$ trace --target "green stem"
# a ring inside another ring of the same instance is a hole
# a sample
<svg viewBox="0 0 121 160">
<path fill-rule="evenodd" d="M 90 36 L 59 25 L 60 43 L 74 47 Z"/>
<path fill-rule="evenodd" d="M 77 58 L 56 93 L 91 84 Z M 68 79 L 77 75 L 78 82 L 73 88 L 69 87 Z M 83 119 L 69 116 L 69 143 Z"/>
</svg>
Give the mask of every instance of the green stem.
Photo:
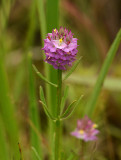
<svg viewBox="0 0 121 160">
<path fill-rule="evenodd" d="M 57 116 L 55 117 L 59 119 L 55 122 L 55 127 L 54 142 L 54 160 L 60 160 L 60 139 L 61 135 L 60 137 L 61 133 L 61 126 L 60 119 L 58 117 L 59 117 L 60 113 L 61 97 L 62 83 L 62 71 L 60 70 L 58 70 L 57 77 L 57 85 L 58 83 L 57 92 L 57 102 L 56 115 Z"/>
<path fill-rule="evenodd" d="M 85 142 L 82 140 L 80 140 L 81 148 L 81 156 L 82 160 L 84 160 L 85 148 Z"/>
<path fill-rule="evenodd" d="M 59 0 L 46 0 L 46 18 L 47 22 L 46 20 L 47 26 L 47 33 L 51 33 L 53 28 L 57 28 L 58 30 L 59 26 Z M 49 105 L 50 111 L 52 114 L 52 116 L 56 116 L 56 108 L 55 110 L 56 106 L 57 102 L 56 103 L 55 97 L 57 95 L 57 88 L 56 88 L 52 86 L 46 85 L 46 89 L 47 101 Z M 55 84 L 57 84 L 57 70 L 54 69 L 53 66 L 52 66 L 48 64 L 48 67 L 46 71 L 46 76 L 48 80 Z M 50 142 L 50 146 L 52 149 L 52 150 L 54 149 L 53 142 L 53 136 L 55 132 L 55 123 L 54 123 L 51 121 L 49 121 L 49 133 L 50 139 L 49 137 Z M 43 40 L 45 38 L 44 36 Z M 52 95 L 56 95 L 54 96 Z"/>
<path fill-rule="evenodd" d="M 60 141 L 61 129 L 61 125 L 60 120 L 57 120 L 55 123 L 55 128 L 54 141 L 54 160 L 60 160 Z"/>
<path fill-rule="evenodd" d="M 62 70 L 59 70 L 58 68 L 57 79 L 57 86 L 58 84 L 57 91 L 57 116 L 61 115 L 60 114 L 60 108 L 61 102 L 61 98 L 62 94 L 61 96 L 62 84 Z"/>
</svg>

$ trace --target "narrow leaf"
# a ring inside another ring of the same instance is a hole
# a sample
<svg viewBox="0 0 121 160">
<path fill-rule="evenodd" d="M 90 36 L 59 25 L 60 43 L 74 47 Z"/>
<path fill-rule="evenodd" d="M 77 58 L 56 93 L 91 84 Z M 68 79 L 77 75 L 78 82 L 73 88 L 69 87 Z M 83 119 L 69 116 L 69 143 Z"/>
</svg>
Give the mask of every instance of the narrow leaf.
<svg viewBox="0 0 121 160">
<path fill-rule="evenodd" d="M 80 62 L 80 61 L 82 57 L 80 57 L 76 62 L 71 69 L 64 78 L 63 81 L 67 79 L 72 73 L 76 68 Z"/>
<path fill-rule="evenodd" d="M 61 118 L 62 121 L 64 119 L 70 118 L 74 111 L 75 111 L 76 108 L 78 105 L 80 103 L 81 99 L 82 99 L 83 95 L 80 96 L 80 98 L 76 101 L 74 101 L 68 106 L 67 110 L 65 112 L 62 116 L 59 117 Z M 76 104 L 74 106 L 73 109 L 72 109 L 72 107 L 74 103 Z M 76 103 L 75 102 L 76 102 Z M 71 109 L 72 109 L 72 110 Z M 71 112 L 70 112 L 71 111 Z M 69 112 L 70 112 L 70 113 Z"/>
<path fill-rule="evenodd" d="M 48 117 L 49 118 L 54 121 L 55 120 L 56 120 L 50 113 L 47 107 L 45 100 L 43 90 L 41 86 L 40 88 L 40 97 L 41 101 L 39 101 L 42 105 L 45 112 Z"/>
<path fill-rule="evenodd" d="M 49 81 L 39 72 L 35 66 L 34 64 L 33 67 L 38 76 L 44 81 L 49 84 L 55 87 L 57 87 L 57 85 Z"/>
<path fill-rule="evenodd" d="M 43 89 L 40 85 L 40 98 L 43 103 L 47 106 L 44 94 Z"/>
<path fill-rule="evenodd" d="M 66 99 L 68 94 L 69 87 L 67 85 L 64 91 L 64 96 L 62 97 L 61 104 L 61 108 L 60 106 L 61 110 L 61 114 L 62 113 L 64 108 Z"/>
<path fill-rule="evenodd" d="M 49 118 L 54 121 L 56 120 L 50 113 L 46 105 L 41 101 L 39 101 L 42 105 L 45 112 L 48 117 Z"/>
<path fill-rule="evenodd" d="M 113 60 L 116 53 L 121 42 L 121 29 L 120 29 L 112 45 L 111 44 L 111 48 L 110 48 L 106 58 L 103 65 L 98 78 L 94 87 L 94 89 L 88 102 L 85 110 L 84 114 L 87 114 L 91 116 L 94 111 L 96 107 L 96 103 L 100 93 L 101 89 L 103 85 L 103 83 L 105 79 L 108 72 L 110 66 Z"/>
<path fill-rule="evenodd" d="M 68 107 L 62 116 L 59 117 L 61 118 L 66 117 L 69 113 L 71 110 L 73 106 L 76 101 L 76 100 L 72 102 Z"/>
<path fill-rule="evenodd" d="M 38 153 L 34 147 L 31 147 L 31 148 L 33 151 L 35 155 L 38 160 L 42 160 L 41 159 Z"/>
</svg>

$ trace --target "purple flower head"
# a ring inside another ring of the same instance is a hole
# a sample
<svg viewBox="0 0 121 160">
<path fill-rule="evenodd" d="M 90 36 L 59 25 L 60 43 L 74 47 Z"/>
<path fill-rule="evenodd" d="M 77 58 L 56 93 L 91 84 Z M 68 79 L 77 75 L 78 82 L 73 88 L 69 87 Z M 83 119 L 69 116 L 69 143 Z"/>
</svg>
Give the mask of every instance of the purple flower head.
<svg viewBox="0 0 121 160">
<path fill-rule="evenodd" d="M 85 141 L 92 141 L 97 139 L 96 135 L 100 132 L 96 129 L 97 127 L 97 125 L 90 120 L 86 115 L 83 119 L 77 121 L 77 127 L 74 132 L 71 132 L 71 135 L 74 136 L 79 139 L 83 139 Z"/>
<path fill-rule="evenodd" d="M 44 41 L 44 48 L 42 48 L 45 52 L 46 57 L 45 61 L 53 66 L 55 69 L 66 70 L 66 66 L 71 66 L 73 61 L 77 60 L 76 59 L 75 57 L 78 51 L 77 48 L 77 39 L 75 38 L 73 38 L 73 36 L 72 32 L 67 30 L 66 28 L 60 27 L 60 29 L 59 30 L 55 29 L 53 29 L 52 33 L 48 33 L 48 34 L 45 40 Z"/>
</svg>

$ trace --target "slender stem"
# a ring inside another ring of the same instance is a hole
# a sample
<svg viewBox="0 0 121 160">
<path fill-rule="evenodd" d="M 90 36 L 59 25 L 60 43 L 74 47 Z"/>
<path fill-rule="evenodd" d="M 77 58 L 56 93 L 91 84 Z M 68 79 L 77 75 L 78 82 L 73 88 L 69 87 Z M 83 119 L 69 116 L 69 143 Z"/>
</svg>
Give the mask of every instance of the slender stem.
<svg viewBox="0 0 121 160">
<path fill-rule="evenodd" d="M 61 124 L 59 119 L 57 122 L 56 120 L 55 127 L 54 142 L 54 160 L 60 160 L 60 143 L 61 129 Z"/>
<path fill-rule="evenodd" d="M 60 112 L 61 98 L 62 82 L 62 70 L 59 70 L 58 68 L 57 79 L 57 83 L 58 87 L 57 90 L 57 116 L 59 116 Z"/>
<path fill-rule="evenodd" d="M 59 119 L 55 122 L 55 126 L 54 141 L 54 160 L 60 160 L 60 144 L 61 130 L 61 126 L 60 119 L 58 118 L 60 114 L 61 97 L 62 83 L 62 71 L 60 70 L 58 70 L 57 79 L 58 86 L 57 89 L 57 103 L 56 114 L 56 118 L 57 118 Z"/>
<path fill-rule="evenodd" d="M 84 160 L 85 148 L 85 142 L 82 140 L 80 140 L 81 148 L 81 159 Z"/>
</svg>

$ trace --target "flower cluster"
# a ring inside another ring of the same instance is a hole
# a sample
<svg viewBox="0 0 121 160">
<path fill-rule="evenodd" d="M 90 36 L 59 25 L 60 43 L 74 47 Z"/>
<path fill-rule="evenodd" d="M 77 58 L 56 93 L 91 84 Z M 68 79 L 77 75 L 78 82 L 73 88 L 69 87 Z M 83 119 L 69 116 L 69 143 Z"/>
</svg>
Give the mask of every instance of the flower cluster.
<svg viewBox="0 0 121 160">
<path fill-rule="evenodd" d="M 100 132 L 96 129 L 97 125 L 92 122 L 86 115 L 83 119 L 77 121 L 77 127 L 75 131 L 70 133 L 72 134 L 70 135 L 74 136 L 79 139 L 83 139 L 85 141 L 92 141 L 97 139 L 96 135 Z"/>
<path fill-rule="evenodd" d="M 60 27 L 60 29 L 59 30 L 55 29 L 53 29 L 52 33 L 48 33 L 48 34 L 45 40 L 44 41 L 44 46 L 43 51 L 44 49 L 46 57 L 45 61 L 50 64 L 56 69 L 65 70 L 66 68 L 66 66 L 71 66 L 73 61 L 75 61 L 75 57 L 77 52 L 77 38 L 73 38 L 73 36 L 72 32 L 67 30 L 66 28 Z"/>
</svg>

